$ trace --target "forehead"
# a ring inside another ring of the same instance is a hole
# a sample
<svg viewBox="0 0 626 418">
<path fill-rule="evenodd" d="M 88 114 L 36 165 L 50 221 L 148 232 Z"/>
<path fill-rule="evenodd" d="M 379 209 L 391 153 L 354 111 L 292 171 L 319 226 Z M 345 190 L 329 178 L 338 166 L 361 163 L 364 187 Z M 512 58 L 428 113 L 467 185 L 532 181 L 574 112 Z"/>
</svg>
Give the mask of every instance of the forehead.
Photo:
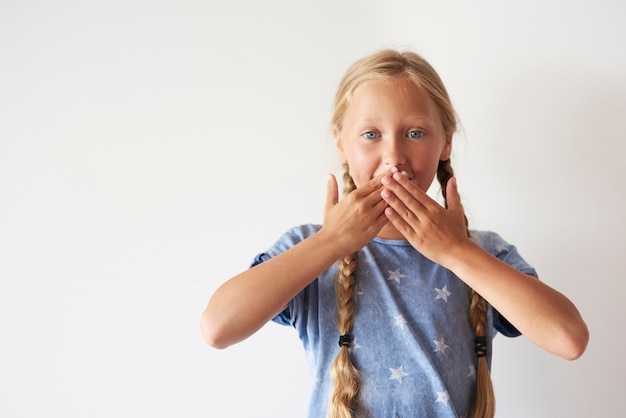
<svg viewBox="0 0 626 418">
<path fill-rule="evenodd" d="M 355 88 L 348 106 L 346 116 L 355 116 L 378 115 L 382 113 L 392 113 L 431 119 L 438 118 L 438 111 L 433 101 L 423 88 L 410 79 L 404 77 L 365 81 Z"/>
</svg>

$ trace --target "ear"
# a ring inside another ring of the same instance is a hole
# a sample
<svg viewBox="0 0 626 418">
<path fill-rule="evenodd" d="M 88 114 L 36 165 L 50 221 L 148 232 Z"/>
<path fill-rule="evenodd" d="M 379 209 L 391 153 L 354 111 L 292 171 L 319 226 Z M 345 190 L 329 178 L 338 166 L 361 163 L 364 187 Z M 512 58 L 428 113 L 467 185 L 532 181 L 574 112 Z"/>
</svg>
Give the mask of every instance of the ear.
<svg viewBox="0 0 626 418">
<path fill-rule="evenodd" d="M 346 164 L 348 162 L 347 161 L 341 140 L 340 135 L 340 129 L 335 125 L 333 125 L 332 130 L 333 132 L 333 136 L 335 140 L 335 144 L 337 152 L 339 159 L 342 164 Z"/>
<path fill-rule="evenodd" d="M 445 161 L 449 159 L 451 155 L 452 143 L 452 138 L 453 134 L 451 133 L 449 134 L 445 134 L 445 143 L 440 156 L 440 161 Z"/>
</svg>

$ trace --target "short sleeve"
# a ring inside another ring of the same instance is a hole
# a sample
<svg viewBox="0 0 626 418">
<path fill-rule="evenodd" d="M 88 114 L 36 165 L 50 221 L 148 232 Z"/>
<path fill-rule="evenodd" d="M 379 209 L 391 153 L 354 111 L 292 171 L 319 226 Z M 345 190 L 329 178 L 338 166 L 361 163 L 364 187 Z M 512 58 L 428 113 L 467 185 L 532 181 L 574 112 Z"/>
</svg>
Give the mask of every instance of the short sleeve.
<svg viewBox="0 0 626 418">
<path fill-rule="evenodd" d="M 522 334 L 503 316 L 496 310 L 494 308 L 494 320 L 493 324 L 495 329 L 503 335 L 509 337 L 517 337 Z"/>
<path fill-rule="evenodd" d="M 472 237 L 483 248 L 502 261 L 520 271 L 537 278 L 538 276 L 536 270 L 522 258 L 515 246 L 505 241 L 501 236 L 496 233 L 488 231 L 472 231 Z M 493 324 L 495 329 L 502 334 L 508 337 L 516 337 L 522 335 L 505 317 L 500 314 L 497 310 L 493 309 L 494 314 L 493 319 Z"/>
<path fill-rule="evenodd" d="M 285 233 L 268 249 L 264 252 L 260 253 L 254 257 L 250 267 L 251 268 L 262 263 L 291 248 L 300 242 L 317 232 L 322 227 L 318 225 L 304 224 L 290 229 Z M 283 325 L 288 325 L 293 326 L 293 322 L 290 304 L 288 307 L 271 320 L 274 322 Z"/>
<path fill-rule="evenodd" d="M 282 311 L 282 312 L 272 319 L 272 321 L 282 325 L 291 325 L 291 321 L 290 316 L 291 318 L 289 307 Z M 264 262 L 270 259 L 271 257 L 267 255 L 267 254 L 263 252 L 258 254 L 254 259 L 249 268 L 251 268 Z"/>
</svg>

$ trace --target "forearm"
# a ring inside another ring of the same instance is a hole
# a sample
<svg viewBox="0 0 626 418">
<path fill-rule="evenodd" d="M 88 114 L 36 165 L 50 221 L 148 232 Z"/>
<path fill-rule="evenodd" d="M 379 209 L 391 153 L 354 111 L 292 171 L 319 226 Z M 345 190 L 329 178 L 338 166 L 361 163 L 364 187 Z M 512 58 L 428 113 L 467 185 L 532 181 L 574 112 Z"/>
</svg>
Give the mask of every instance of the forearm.
<svg viewBox="0 0 626 418">
<path fill-rule="evenodd" d="M 234 277 L 222 285 L 213 295 L 203 313 L 201 323 L 203 335 L 209 344 L 217 348 L 224 348 L 247 338 L 284 309 L 290 300 L 343 255 L 330 237 L 320 231 L 281 254 L 265 262 L 251 268 Z"/>
<path fill-rule="evenodd" d="M 588 341 L 588 329 L 575 306 L 568 298 L 539 280 L 521 272 L 492 256 L 473 242 L 459 250 L 449 268 L 459 277 L 482 296 L 523 334 L 539 347 L 569 360 L 577 358 L 584 352 Z"/>
</svg>

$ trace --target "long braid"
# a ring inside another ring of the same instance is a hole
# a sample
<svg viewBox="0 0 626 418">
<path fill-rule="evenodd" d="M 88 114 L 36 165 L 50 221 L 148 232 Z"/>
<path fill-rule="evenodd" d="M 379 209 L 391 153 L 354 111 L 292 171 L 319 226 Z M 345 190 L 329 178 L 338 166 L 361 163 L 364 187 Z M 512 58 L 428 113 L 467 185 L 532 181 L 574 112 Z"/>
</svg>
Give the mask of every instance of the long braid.
<svg viewBox="0 0 626 418">
<path fill-rule="evenodd" d="M 495 395 L 489 369 L 485 355 L 485 353 L 478 356 L 478 360 L 476 388 L 474 403 L 474 418 L 493 418 L 495 415 Z M 471 293 L 470 310 L 470 324 L 475 330 L 476 339 L 485 338 L 485 330 L 487 309 L 486 302 L 477 292 L 472 289 Z M 483 339 L 484 347 L 486 347 L 486 344 Z M 486 350 L 485 348 L 480 349 Z"/>
<path fill-rule="evenodd" d="M 344 342 L 340 346 L 340 350 L 331 367 L 330 373 L 334 383 L 334 388 L 327 416 L 329 418 L 352 418 L 357 410 L 361 380 L 359 372 L 353 364 L 349 352 L 349 345 L 352 340 L 351 334 L 355 312 L 354 288 L 356 283 L 355 272 L 357 264 L 355 252 L 339 260 L 338 267 L 338 273 L 336 281 L 336 295 L 338 307 L 338 316 L 337 320 L 339 333 Z M 344 196 L 353 191 L 356 187 L 350 175 L 347 165 L 344 165 Z"/>
<path fill-rule="evenodd" d="M 474 418 L 493 418 L 495 415 L 495 395 L 488 365 L 485 357 L 486 351 L 485 331 L 487 320 L 487 306 L 486 302 L 477 292 L 472 289 L 471 293 L 469 315 L 469 321 L 475 332 L 478 360 L 475 399 L 474 397 Z M 453 177 L 454 173 L 449 159 L 445 161 L 440 161 L 437 172 L 437 177 L 440 184 L 446 208 L 447 208 L 447 197 L 446 188 L 448 180 Z M 465 222 L 467 235 L 470 236 L 467 217 L 465 217 Z"/>
</svg>

